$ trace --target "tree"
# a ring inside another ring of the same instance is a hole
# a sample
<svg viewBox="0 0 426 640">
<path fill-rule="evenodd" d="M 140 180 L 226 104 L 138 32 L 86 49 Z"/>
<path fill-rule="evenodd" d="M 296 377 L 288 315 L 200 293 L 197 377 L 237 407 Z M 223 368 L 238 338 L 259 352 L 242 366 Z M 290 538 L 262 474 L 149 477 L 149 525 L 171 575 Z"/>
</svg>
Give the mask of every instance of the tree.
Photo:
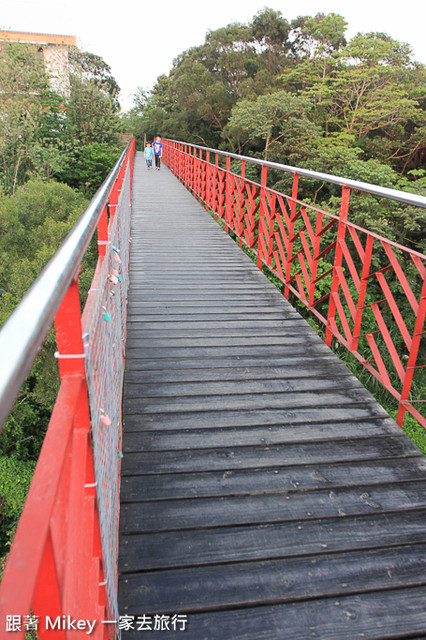
<svg viewBox="0 0 426 640">
<path fill-rule="evenodd" d="M 146 134 L 157 134 L 212 145 L 219 145 L 221 133 L 230 115 L 232 107 L 239 98 L 249 95 L 255 97 L 254 78 L 257 69 L 255 52 L 251 42 L 251 33 L 248 28 L 235 24 L 207 34 L 205 45 L 192 48 L 178 56 L 168 76 L 160 76 L 151 92 L 139 91 L 135 109 L 144 122 L 143 128 Z"/>
<path fill-rule="evenodd" d="M 347 23 L 343 17 L 338 14 L 331 13 L 327 15 L 319 12 L 314 18 L 307 16 L 300 16 L 292 21 L 290 35 L 290 49 L 293 55 L 299 60 L 305 58 L 311 59 L 329 57 L 332 53 L 341 49 L 346 43 L 345 34 Z"/>
<path fill-rule="evenodd" d="M 109 97 L 113 104 L 116 112 L 120 107 L 118 100 L 120 89 L 115 79 L 111 74 L 110 66 L 98 55 L 88 52 L 84 52 L 75 47 L 71 47 L 69 57 L 71 78 L 78 77 L 83 84 L 90 84 L 95 85 L 99 92 L 106 97 Z"/>
<path fill-rule="evenodd" d="M 118 155 L 119 126 L 118 109 L 118 86 L 110 74 L 110 68 L 100 57 L 74 49 L 71 53 L 71 96 L 67 99 L 50 91 L 42 57 L 33 45 L 16 43 L 3 43 L 0 52 L 0 182 L 7 193 L 14 193 L 17 187 L 34 175 L 47 180 L 54 176 L 82 188 L 90 181 L 92 190 L 98 186 L 108 172 Z M 94 144 L 102 144 L 115 149 L 111 154 L 106 147 L 102 153 L 105 162 L 104 171 L 97 171 L 97 175 L 89 179 L 80 168 L 73 165 L 89 157 L 94 161 L 100 152 L 98 147 L 89 147 Z M 81 173 L 81 182 L 75 179 Z"/>
<path fill-rule="evenodd" d="M 252 21 L 251 26 L 254 39 L 261 48 L 266 48 L 268 55 L 268 70 L 272 72 L 272 67 L 276 65 L 276 59 L 280 54 L 283 55 L 289 47 L 287 41 L 290 29 L 290 23 L 283 17 L 281 12 L 265 7 L 263 10 L 258 12 Z"/>
<path fill-rule="evenodd" d="M 121 150 L 119 142 L 120 121 L 118 115 L 118 86 L 110 74 L 110 67 L 98 56 L 73 49 L 71 56 L 70 95 L 65 104 L 65 115 L 63 125 L 67 140 L 66 144 L 67 162 L 57 169 L 56 177 L 76 188 L 82 189 L 89 196 L 93 194 L 107 175 L 117 159 Z"/>
<path fill-rule="evenodd" d="M 105 142 L 109 144 L 117 144 L 118 138 L 119 123 L 114 102 L 110 97 L 99 91 L 96 83 L 86 82 L 80 77 L 74 76 L 71 80 L 71 95 L 67 103 L 67 126 L 73 138 L 83 145 L 95 142 Z"/>
<path fill-rule="evenodd" d="M 231 91 L 234 101 L 244 97 L 251 88 L 254 75 L 257 69 L 255 52 L 253 47 L 251 30 L 245 25 L 234 23 L 223 28 L 207 32 L 205 49 L 207 53 L 206 66 L 213 74 L 218 75 L 227 88 Z"/>
<path fill-rule="evenodd" d="M 234 108 L 227 127 L 228 136 L 232 132 L 241 144 L 251 141 L 260 141 L 264 144 L 263 157 L 267 160 L 271 145 L 279 144 L 281 151 L 281 156 L 288 160 L 295 160 L 306 152 L 305 148 L 318 133 L 318 130 L 308 117 L 311 106 L 304 98 L 291 95 L 284 91 L 260 96 L 256 101 L 240 101 Z"/>
<path fill-rule="evenodd" d="M 255 15 L 248 26 L 237 23 L 207 33 L 204 44 L 187 50 L 178 56 L 169 75 L 160 77 L 153 90 L 139 101 L 138 113 L 144 120 L 138 125 L 142 130 L 188 141 L 253 153 L 311 167 L 315 157 L 331 159 L 331 148 L 338 167 L 339 152 L 345 158 L 347 153 L 363 163 L 374 159 L 399 172 L 420 171 L 426 160 L 426 119 L 425 67 L 412 61 L 410 47 L 382 33 L 359 34 L 346 42 L 347 22 L 341 15 L 318 13 L 314 16 L 300 16 L 289 24 L 280 12 L 266 7 Z M 291 101 L 289 96 L 302 99 L 304 105 L 299 115 L 295 112 L 285 121 L 286 110 Z"/>
<path fill-rule="evenodd" d="M 1 181 L 7 192 L 14 192 L 19 184 L 24 181 L 32 166 L 31 158 L 33 146 L 36 140 L 43 111 L 43 98 L 48 90 L 48 84 L 43 62 L 35 48 L 30 45 L 15 43 L 2 43 L 0 53 L 0 143 Z"/>
<path fill-rule="evenodd" d="M 418 151 L 423 148 L 424 137 L 421 132 L 425 115 L 421 97 L 425 92 L 420 89 L 424 81 L 424 71 L 421 66 L 412 62 L 409 47 L 398 42 L 383 34 L 359 34 L 338 51 L 328 48 L 323 49 L 324 59 L 313 54 L 313 58 L 301 60 L 295 69 L 286 70 L 281 77 L 287 90 L 305 96 L 314 106 L 312 116 L 315 122 L 323 128 L 326 136 L 338 136 L 341 144 L 345 138 L 345 144 L 362 148 L 367 157 L 376 157 L 386 162 L 399 155 L 401 149 L 407 157 L 403 141 L 411 137 Z M 309 20 L 305 18 L 305 24 L 309 24 Z"/>
<path fill-rule="evenodd" d="M 343 72 L 333 78 L 331 85 L 333 101 L 339 108 L 340 126 L 350 134 L 354 132 L 357 137 L 365 137 L 375 130 L 380 130 L 384 133 L 388 133 L 398 125 L 417 115 L 418 103 L 408 96 L 407 77 L 413 69 L 408 49 L 384 34 L 359 34 L 348 43 L 342 52 Z"/>
</svg>

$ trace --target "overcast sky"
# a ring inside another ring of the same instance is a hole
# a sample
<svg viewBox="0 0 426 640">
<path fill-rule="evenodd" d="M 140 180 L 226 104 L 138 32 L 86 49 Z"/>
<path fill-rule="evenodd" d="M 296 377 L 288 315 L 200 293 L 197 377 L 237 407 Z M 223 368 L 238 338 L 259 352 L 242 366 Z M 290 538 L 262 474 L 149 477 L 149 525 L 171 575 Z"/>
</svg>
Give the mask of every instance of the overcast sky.
<svg viewBox="0 0 426 640">
<path fill-rule="evenodd" d="M 0 29 L 77 36 L 79 47 L 102 57 L 110 66 L 114 77 L 121 88 L 120 101 L 124 111 L 132 106 L 132 95 L 138 87 L 150 89 L 159 75 L 169 72 L 175 57 L 184 50 L 203 43 L 207 31 L 217 29 L 235 21 L 248 23 L 258 11 L 267 6 L 280 11 L 289 21 L 300 15 L 314 15 L 319 12 L 340 14 L 348 21 L 347 39 L 360 32 L 382 31 L 399 41 L 410 43 L 416 60 L 426 64 L 426 44 L 425 29 L 426 3 L 422 0 L 413 0 L 407 3 L 393 1 L 381 3 L 370 0 L 299 0 L 295 3 L 286 3 L 275 0 L 213 0 L 209 2 L 197 0 L 90 0 L 0 0 Z"/>
</svg>

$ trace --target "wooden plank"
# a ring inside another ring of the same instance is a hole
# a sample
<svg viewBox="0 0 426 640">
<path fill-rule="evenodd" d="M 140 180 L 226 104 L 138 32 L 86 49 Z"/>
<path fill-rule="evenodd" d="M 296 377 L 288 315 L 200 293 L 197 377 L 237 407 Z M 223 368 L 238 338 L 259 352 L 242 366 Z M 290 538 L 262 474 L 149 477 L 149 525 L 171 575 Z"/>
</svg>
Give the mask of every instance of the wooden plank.
<svg viewBox="0 0 426 640">
<path fill-rule="evenodd" d="M 162 397 L 153 399 L 149 398 L 127 398 L 126 407 L 127 413 L 176 413 L 188 411 L 213 411 L 227 410 L 240 411 L 262 409 L 276 409 L 287 410 L 292 408 L 309 407 L 313 409 L 323 406 L 363 404 L 371 401 L 371 397 L 367 391 L 358 387 L 328 390 L 321 386 L 318 393 L 308 391 L 280 393 L 261 393 L 251 394 L 249 403 L 246 394 L 242 393 L 224 396 L 218 395 L 208 395 L 202 398 L 198 396 L 190 397 L 185 396 L 172 398 Z"/>
<path fill-rule="evenodd" d="M 309 520 L 302 519 L 293 521 L 240 527 L 224 527 L 219 530 L 211 529 L 169 531 L 156 533 L 141 533 L 134 535 L 122 535 L 120 545 L 120 565 L 122 573 L 132 573 L 156 569 L 187 567 L 195 565 L 199 566 L 220 563 L 301 556 L 302 551 L 307 555 L 366 549 L 370 549 L 426 542 L 425 520 L 426 512 L 422 510 L 392 512 Z"/>
<path fill-rule="evenodd" d="M 174 359 L 198 358 L 209 358 L 213 359 L 222 358 L 233 358 L 235 362 L 242 358 L 251 358 L 255 364 L 257 357 L 264 358 L 268 353 L 271 357 L 308 356 L 315 358 L 329 355 L 329 350 L 316 342 L 306 343 L 301 342 L 289 345 L 285 344 L 277 345 L 272 349 L 268 349 L 264 346 L 252 346 L 196 347 L 192 348 L 178 347 L 171 346 L 166 349 L 162 348 L 144 347 L 146 348 L 133 347 L 128 355 L 128 359 L 148 359 L 163 358 L 163 364 L 165 360 L 170 361 Z"/>
<path fill-rule="evenodd" d="M 235 328 L 244 334 L 245 329 L 260 329 L 265 328 L 271 331 L 279 329 L 283 329 L 290 324 L 299 323 L 299 319 L 280 317 L 273 318 L 255 319 L 239 318 L 237 314 L 230 318 L 228 314 L 225 319 L 212 319 L 208 314 L 204 319 L 178 320 L 176 321 L 170 318 L 161 320 L 161 327 L 164 331 L 170 329 L 174 330 L 186 329 L 189 322 L 192 329 L 204 329 L 208 328 L 213 335 L 216 331 L 225 332 L 229 329 Z M 139 328 L 147 332 L 158 329 L 157 325 L 159 321 L 154 324 L 151 318 L 147 318 L 142 316 L 140 321 L 135 320 L 135 316 L 132 317 L 133 323 L 137 323 Z M 325 344 L 320 342 L 317 335 L 307 332 L 306 335 L 311 335 L 314 342 L 318 342 L 324 351 L 328 349 Z"/>
<path fill-rule="evenodd" d="M 347 406 L 323 405 L 325 406 L 317 406 L 314 411 L 311 406 L 301 407 L 288 407 L 284 409 L 245 409 L 237 411 L 229 410 L 191 411 L 176 413 L 157 413 L 137 412 L 137 406 L 134 414 L 126 413 L 125 420 L 126 430 L 132 431 L 141 429 L 146 430 L 150 429 L 157 430 L 175 429 L 207 428 L 213 426 L 221 428 L 235 426 L 312 424 L 322 422 L 326 423 L 347 420 Z M 388 417 L 385 411 L 377 403 L 366 402 L 358 404 L 351 405 L 351 420 L 356 421 L 376 417 Z"/>
<path fill-rule="evenodd" d="M 176 337 L 180 336 L 187 337 L 191 336 L 204 338 L 208 344 L 209 339 L 217 339 L 211 331 L 211 322 L 217 318 L 217 314 L 210 314 L 203 319 L 198 315 L 196 322 L 192 317 L 189 321 L 182 316 L 167 316 L 167 321 L 162 320 L 163 316 L 154 318 L 147 326 L 141 326 L 141 322 L 134 321 L 128 325 L 129 331 L 129 339 L 141 340 L 145 337 L 158 336 L 168 338 L 170 342 Z M 273 340 L 284 339 L 281 330 L 272 329 L 267 326 L 249 327 L 242 328 L 237 324 L 227 329 L 223 339 L 230 338 L 245 338 L 249 337 L 258 338 L 261 342 L 263 336 L 273 339 L 271 344 L 275 344 Z M 303 320 L 286 319 L 287 335 L 292 342 L 298 337 L 298 342 L 321 342 L 319 336 L 308 335 L 301 332 Z M 233 316 L 227 315 L 222 317 L 228 318 Z M 144 322 L 147 316 L 142 316 Z"/>
<path fill-rule="evenodd" d="M 282 344 L 282 336 L 270 334 L 266 332 L 245 335 L 241 333 L 237 335 L 215 336 L 205 336 L 205 330 L 199 331 L 191 331 L 191 328 L 184 330 L 177 329 L 176 332 L 164 331 L 160 327 L 154 332 L 150 332 L 148 336 L 146 332 L 134 331 L 129 335 L 127 347 L 129 349 L 136 345 L 138 349 L 160 348 L 173 346 L 173 348 L 207 348 L 228 346 L 235 347 L 239 346 L 248 347 L 252 346 L 259 347 L 263 346 L 265 350 L 270 351 L 275 347 L 280 347 Z M 314 340 L 304 339 L 296 333 L 295 335 L 289 335 L 286 340 L 286 346 L 291 345 L 304 345 L 315 343 Z"/>
<path fill-rule="evenodd" d="M 271 361 L 267 366 L 263 366 L 258 361 L 254 362 L 250 359 L 241 366 L 236 366 L 234 360 L 227 361 L 229 366 L 206 368 L 207 362 L 201 363 L 198 368 L 188 368 L 176 370 L 171 369 L 167 370 L 153 371 L 149 369 L 127 369 L 125 381 L 126 385 L 145 383 L 163 383 L 179 381 L 181 382 L 234 381 L 272 380 L 311 376 L 314 370 L 316 376 L 324 376 L 329 375 L 335 370 L 339 376 L 352 375 L 343 363 L 335 363 L 326 357 L 311 363 L 307 359 L 300 358 L 295 362 L 289 359 L 284 360 L 285 365 L 278 360 L 275 365 Z"/>
<path fill-rule="evenodd" d="M 226 471 L 235 469 L 298 465 L 337 462 L 353 460 L 382 459 L 414 455 L 418 450 L 411 441 L 401 435 L 385 437 L 367 437 L 361 446 L 359 440 L 320 441 L 309 443 L 288 443 L 281 445 L 233 446 L 222 450 L 217 448 L 160 452 L 147 451 L 129 452 L 123 460 L 122 471 L 123 475 L 141 472 L 148 473 L 202 471 Z"/>
<path fill-rule="evenodd" d="M 320 640 L 350 640 L 366 638 L 370 640 L 383 640 L 387 638 L 415 638 L 424 639 L 426 635 L 426 612 L 424 606 L 426 598 L 426 587 L 421 586 L 413 588 L 393 589 L 385 591 L 326 598 L 261 607 L 257 607 L 192 614 L 188 616 L 185 632 L 177 631 L 175 636 L 191 640 L 280 640 L 287 638 L 294 640 L 306 640 L 311 637 Z M 147 631 L 146 638 L 170 637 L 174 632 Z M 134 630 L 126 633 L 126 638 L 133 640 L 141 636 L 135 624 Z M 129 611 L 127 605 L 123 601 L 123 612 Z"/>
<path fill-rule="evenodd" d="M 348 487 L 311 491 L 287 492 L 275 494 L 235 496 L 196 499 L 164 500 L 159 503 L 145 503 L 139 507 L 138 503 L 122 503 L 120 515 L 120 529 L 122 533 L 130 533 L 171 530 L 197 529 L 205 527 L 221 527 L 278 522 L 286 522 L 305 518 L 305 520 L 371 513 L 381 513 L 385 511 L 406 511 L 409 504 L 411 509 L 426 508 L 426 480 L 400 485 L 377 485 L 358 487 Z"/>
<path fill-rule="evenodd" d="M 287 377 L 287 379 L 274 379 L 264 380 L 260 378 L 253 380 L 244 380 L 244 382 L 237 380 L 193 382 L 170 382 L 163 384 L 147 383 L 127 384 L 124 395 L 125 399 L 138 398 L 150 398 L 157 397 L 162 399 L 189 396 L 193 398 L 201 395 L 204 399 L 208 396 L 219 395 L 223 398 L 229 396 L 263 394 L 275 395 L 276 394 L 319 391 L 330 392 L 343 389 L 359 389 L 359 381 L 351 375 L 339 376 L 332 376 L 329 371 L 328 376 L 309 377 Z"/>
<path fill-rule="evenodd" d="M 375 420 L 366 420 L 348 424 L 336 423 L 301 425 L 260 426 L 236 428 L 231 426 L 219 429 L 213 424 L 206 428 L 200 429 L 170 430 L 166 431 L 150 430 L 145 431 L 141 423 L 139 430 L 131 432 L 126 428 L 126 442 L 123 449 L 125 453 L 133 451 L 161 451 L 232 447 L 237 445 L 246 446 L 266 446 L 294 442 L 315 442 L 329 440 L 363 439 L 368 436 L 384 436 L 395 435 L 403 438 L 403 434 L 397 431 L 394 422 L 385 418 L 379 418 Z"/>
<path fill-rule="evenodd" d="M 152 306 L 154 310 L 161 309 L 166 305 L 172 305 L 175 311 L 180 309 L 186 305 L 200 306 L 209 305 L 213 302 L 220 307 L 231 302 L 237 307 L 250 305 L 253 309 L 257 306 L 270 305 L 274 308 L 280 308 L 285 316 L 301 316 L 292 307 L 284 305 L 282 301 L 278 303 L 276 297 L 269 292 L 265 293 L 262 289 L 258 289 L 254 298 L 252 291 L 245 288 L 234 290 L 220 288 L 216 290 L 206 289 L 185 288 L 185 295 L 184 299 L 180 290 L 154 287 L 148 289 L 142 284 L 138 285 L 132 281 L 131 286 L 131 293 L 132 297 L 129 301 L 129 310 L 148 309 Z M 149 298 L 153 298 L 151 303 Z"/>
<path fill-rule="evenodd" d="M 174 316 L 180 314 L 184 316 L 195 316 L 199 314 L 216 314 L 243 313 L 247 316 L 254 315 L 260 313 L 264 316 L 271 314 L 275 314 L 280 311 L 281 317 L 285 317 L 303 320 L 295 311 L 284 309 L 281 305 L 273 304 L 273 297 L 266 303 L 260 300 L 253 301 L 250 296 L 248 300 L 236 298 L 231 296 L 223 300 L 219 300 L 215 297 L 210 296 L 210 301 L 214 301 L 215 305 L 213 312 L 207 300 L 198 298 L 187 300 L 178 299 L 174 301 L 166 300 L 155 300 L 154 302 L 134 301 L 129 304 L 128 311 L 128 318 L 131 324 L 133 314 L 142 314 L 149 318 L 156 315 L 167 316 Z"/>
<path fill-rule="evenodd" d="M 214 370 L 218 368 L 234 369 L 243 368 L 249 372 L 257 368 L 264 368 L 273 373 L 276 368 L 286 368 L 291 367 L 296 375 L 299 368 L 306 368 L 309 364 L 309 359 L 303 355 L 297 356 L 283 356 L 272 354 L 265 355 L 254 358 L 250 356 L 236 358 L 231 356 L 220 358 L 198 358 L 192 357 L 176 360 L 169 360 L 167 369 L 164 369 L 164 357 L 156 360 L 151 358 L 135 357 L 131 349 L 126 360 L 126 377 L 130 371 L 142 371 L 148 378 L 151 371 L 158 369 L 165 376 L 176 376 L 175 369 L 183 371 L 190 369 L 199 370 L 194 372 L 194 375 L 199 376 L 203 375 L 203 370 L 207 372 L 206 380 L 210 374 L 217 375 Z M 312 364 L 313 373 L 319 367 L 329 365 L 333 360 L 334 356 L 330 353 L 317 354 Z M 337 364 L 340 373 L 342 362 Z M 142 350 L 139 355 L 143 356 Z"/>
<path fill-rule="evenodd" d="M 123 503 L 139 501 L 204 497 L 247 495 L 261 495 L 269 493 L 310 490 L 324 488 L 331 490 L 338 487 L 361 486 L 379 484 L 402 483 L 409 481 L 425 480 L 426 474 L 426 458 L 422 456 L 368 461 L 355 460 L 351 462 L 327 463 L 286 467 L 278 467 L 195 473 L 190 472 L 175 474 L 171 473 L 143 475 L 142 469 L 140 475 L 123 476 L 121 480 L 121 498 Z"/>
<path fill-rule="evenodd" d="M 172 614 L 178 611 L 192 612 L 210 610 L 282 603 L 321 597 L 338 597 L 343 594 L 357 593 L 422 585 L 426 583 L 426 543 L 388 548 L 329 554 L 317 554 L 300 557 L 228 564 L 222 565 L 194 566 L 188 569 L 155 571 L 126 575 L 122 582 L 122 596 L 129 607 L 137 608 L 141 593 L 144 593 L 145 612 L 149 614 L 162 613 Z"/>
</svg>

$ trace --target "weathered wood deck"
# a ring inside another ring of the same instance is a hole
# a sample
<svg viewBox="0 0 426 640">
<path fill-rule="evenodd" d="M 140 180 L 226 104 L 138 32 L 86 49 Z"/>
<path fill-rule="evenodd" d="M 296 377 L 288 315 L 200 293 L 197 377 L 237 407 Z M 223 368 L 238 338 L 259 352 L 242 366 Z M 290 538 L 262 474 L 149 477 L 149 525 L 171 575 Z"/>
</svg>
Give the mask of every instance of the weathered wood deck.
<svg viewBox="0 0 426 640">
<path fill-rule="evenodd" d="M 308 325 L 167 169 L 147 171 L 139 153 L 135 171 L 128 335 L 124 399 L 124 432 L 120 529 L 119 602 L 121 616 L 187 615 L 187 631 L 141 632 L 135 619 L 135 630 L 124 632 L 124 639 L 175 636 L 191 640 L 282 640 L 426 637 L 426 459 Z"/>
</svg>

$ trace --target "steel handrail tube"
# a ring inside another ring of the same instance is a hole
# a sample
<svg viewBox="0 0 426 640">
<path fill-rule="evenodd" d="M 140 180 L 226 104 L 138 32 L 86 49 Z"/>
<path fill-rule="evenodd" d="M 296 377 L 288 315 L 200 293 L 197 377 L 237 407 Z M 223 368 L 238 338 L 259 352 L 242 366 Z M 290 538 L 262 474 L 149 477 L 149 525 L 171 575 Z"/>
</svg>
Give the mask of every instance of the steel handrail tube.
<svg viewBox="0 0 426 640">
<path fill-rule="evenodd" d="M 409 205 L 426 208 L 426 197 L 420 195 L 409 193 L 403 191 L 345 178 L 333 175 L 292 166 L 233 153 L 202 146 L 191 143 L 191 147 L 199 149 L 208 152 L 212 152 L 241 161 L 249 162 L 274 169 L 338 185 L 340 187 L 345 186 L 358 191 L 369 193 L 376 196 L 394 200 Z M 180 142 L 172 139 L 168 139 L 169 142 L 180 144 Z"/>
<path fill-rule="evenodd" d="M 0 352 L 3 362 L 8 365 L 0 367 L 0 427 L 3 425 L 25 380 L 51 326 L 56 312 L 78 268 L 96 229 L 97 223 L 107 202 L 112 187 L 122 166 L 126 156 L 128 145 L 121 155 L 113 169 L 93 198 L 75 226 L 43 271 L 6 322 L 0 332 Z"/>
</svg>

